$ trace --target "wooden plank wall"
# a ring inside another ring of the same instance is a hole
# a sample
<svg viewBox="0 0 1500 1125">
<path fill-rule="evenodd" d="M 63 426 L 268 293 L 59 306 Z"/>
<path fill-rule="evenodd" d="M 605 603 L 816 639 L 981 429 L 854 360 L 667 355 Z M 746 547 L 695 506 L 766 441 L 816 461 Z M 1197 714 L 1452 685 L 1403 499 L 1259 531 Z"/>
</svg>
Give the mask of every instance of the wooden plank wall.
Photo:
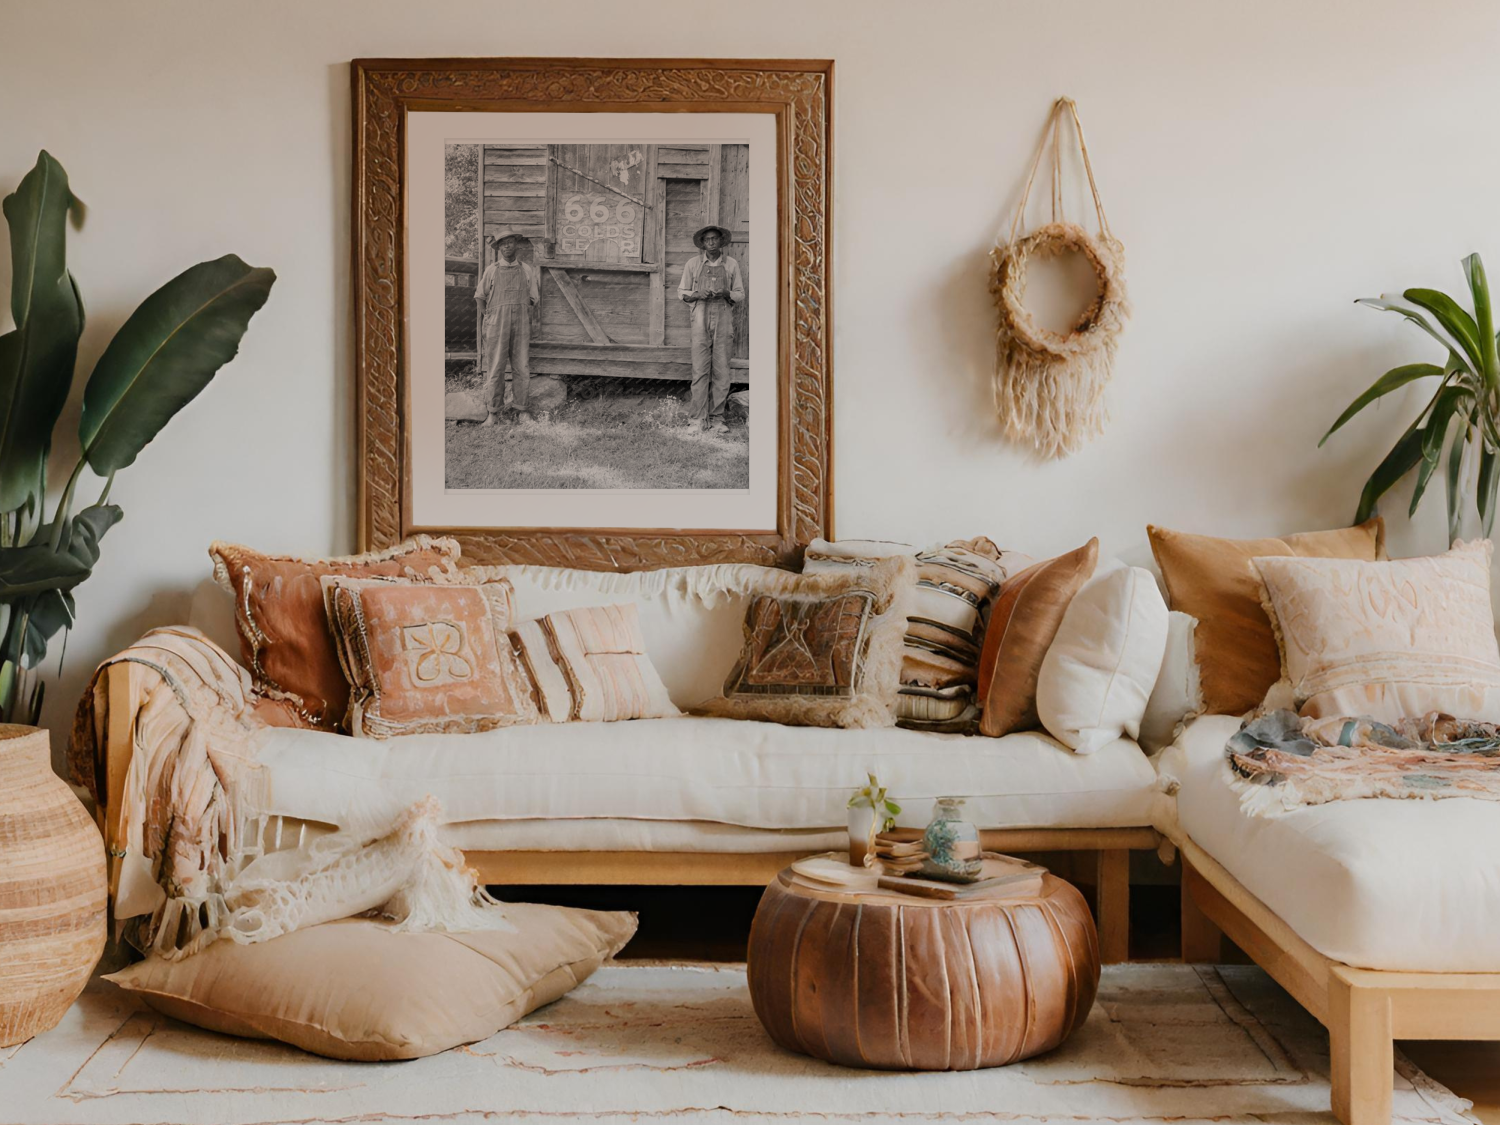
<svg viewBox="0 0 1500 1125">
<path fill-rule="evenodd" d="M 541 240 L 546 237 L 547 146 L 491 144 L 484 147 L 483 191 L 484 195 L 483 219 L 487 238 L 506 226 L 530 239 Z"/>
</svg>

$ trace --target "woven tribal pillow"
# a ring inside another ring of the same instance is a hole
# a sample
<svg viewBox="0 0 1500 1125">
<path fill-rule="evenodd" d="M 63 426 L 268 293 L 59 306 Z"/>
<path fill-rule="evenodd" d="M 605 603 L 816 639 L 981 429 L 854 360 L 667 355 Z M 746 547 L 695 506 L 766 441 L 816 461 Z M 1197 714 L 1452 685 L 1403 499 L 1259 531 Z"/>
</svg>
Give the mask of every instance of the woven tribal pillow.
<svg viewBox="0 0 1500 1125">
<path fill-rule="evenodd" d="M 910 553 L 917 560 L 917 580 L 903 644 L 901 683 L 896 703 L 897 725 L 925 730 L 970 731 L 976 727 L 979 714 L 975 692 L 984 623 L 999 588 L 1006 578 L 1032 564 L 1030 557 L 999 550 L 991 540 L 980 536 L 919 552 L 907 545 L 868 541 L 814 542 L 805 550 L 804 573 L 821 573 L 871 566 L 878 558 Z"/>
<path fill-rule="evenodd" d="M 809 726 L 876 727 L 892 725 L 899 681 L 903 636 L 914 584 L 916 562 L 908 556 L 899 556 L 820 574 L 768 576 L 747 605 L 742 650 L 725 683 L 723 696 L 702 706 L 705 714 Z"/>
<path fill-rule="evenodd" d="M 643 718 L 674 717 L 680 715 L 645 651 L 637 607 L 632 603 L 582 608 L 552 614 L 518 625 L 511 637 L 534 686 L 543 717 L 553 722 L 582 721 L 616 721 Z"/>
<path fill-rule="evenodd" d="M 383 579 L 355 579 L 331 576 L 322 579 L 328 616 L 339 658 L 350 687 L 349 727 L 354 736 L 380 738 L 419 733 L 466 733 L 540 721 L 531 685 L 511 649 L 507 630 L 512 613 L 512 586 L 505 580 L 468 584 L 453 582 L 429 584 Z"/>
</svg>

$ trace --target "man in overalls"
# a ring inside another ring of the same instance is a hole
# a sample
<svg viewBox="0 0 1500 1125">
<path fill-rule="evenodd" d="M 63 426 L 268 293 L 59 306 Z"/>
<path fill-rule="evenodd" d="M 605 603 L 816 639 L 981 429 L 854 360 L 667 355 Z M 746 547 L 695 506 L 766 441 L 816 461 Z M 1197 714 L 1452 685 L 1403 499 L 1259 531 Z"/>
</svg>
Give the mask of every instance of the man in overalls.
<svg viewBox="0 0 1500 1125">
<path fill-rule="evenodd" d="M 692 240 L 702 253 L 685 263 L 679 290 L 680 298 L 691 305 L 691 352 L 693 372 L 689 413 L 694 422 L 718 435 L 729 432 L 723 416 L 730 387 L 730 360 L 733 349 L 734 321 L 733 307 L 746 299 L 739 263 L 723 252 L 730 239 L 729 230 L 713 224 L 698 229 Z"/>
<path fill-rule="evenodd" d="M 510 229 L 504 229 L 490 239 L 499 251 L 496 259 L 485 271 L 475 294 L 482 325 L 482 347 L 488 349 L 486 375 L 483 393 L 489 412 L 483 425 L 491 425 L 504 408 L 504 373 L 508 360 L 512 371 L 513 418 L 526 410 L 529 376 L 530 307 L 539 300 L 539 270 L 518 258 L 524 237 Z"/>
</svg>

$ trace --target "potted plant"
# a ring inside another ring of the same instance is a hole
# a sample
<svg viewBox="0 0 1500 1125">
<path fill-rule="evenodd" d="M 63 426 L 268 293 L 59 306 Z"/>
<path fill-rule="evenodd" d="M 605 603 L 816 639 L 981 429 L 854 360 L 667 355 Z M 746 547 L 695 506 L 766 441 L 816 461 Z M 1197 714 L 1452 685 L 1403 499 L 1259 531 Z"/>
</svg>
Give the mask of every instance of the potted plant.
<svg viewBox="0 0 1500 1125">
<path fill-rule="evenodd" d="M 98 359 L 85 385 L 77 436 L 79 456 L 59 496 L 48 513 L 48 461 L 57 424 L 70 393 L 85 312 L 78 285 L 65 264 L 66 223 L 82 211 L 61 165 L 45 151 L 2 206 L 11 241 L 13 330 L 0 336 L 0 721 L 35 725 L 43 703 L 43 683 L 34 671 L 45 656 L 50 640 L 74 621 L 73 590 L 90 575 L 100 556 L 100 540 L 124 513 L 108 500 L 113 480 L 236 353 L 251 316 L 266 302 L 276 275 L 268 268 L 252 268 L 232 254 L 193 266 L 148 296 L 122 325 Z M 98 499 L 75 510 L 75 495 L 85 466 L 105 481 Z"/>
<path fill-rule="evenodd" d="M 874 772 L 867 772 L 868 783 L 852 795 L 847 803 L 850 844 L 850 864 L 857 866 L 862 864 L 866 853 L 873 849 L 876 834 L 894 828 L 896 816 L 901 812 L 901 807 L 887 797 L 887 789 L 879 783 Z"/>
<path fill-rule="evenodd" d="M 1356 524 L 1372 517 L 1382 496 L 1413 468 L 1417 471 L 1408 513 L 1414 514 L 1439 464 L 1445 464 L 1449 542 L 1459 539 L 1465 500 L 1473 494 L 1485 537 L 1493 530 L 1500 475 L 1500 369 L 1495 326 L 1485 272 L 1479 254 L 1471 254 L 1462 261 L 1472 303 L 1472 314 L 1445 292 L 1414 287 L 1399 294 L 1363 299 L 1356 303 L 1401 314 L 1433 338 L 1447 353 L 1445 362 L 1406 364 L 1388 371 L 1350 404 L 1320 441 L 1320 446 L 1366 406 L 1410 383 L 1431 377 L 1439 380 L 1431 396 L 1365 484 L 1355 518 Z"/>
</svg>

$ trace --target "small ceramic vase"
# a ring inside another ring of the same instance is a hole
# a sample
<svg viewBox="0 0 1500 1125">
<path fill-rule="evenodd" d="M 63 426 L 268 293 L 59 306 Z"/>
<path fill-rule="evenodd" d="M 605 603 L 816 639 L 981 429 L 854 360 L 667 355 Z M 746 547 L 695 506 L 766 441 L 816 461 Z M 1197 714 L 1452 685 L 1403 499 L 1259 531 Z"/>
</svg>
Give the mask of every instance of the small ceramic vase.
<svg viewBox="0 0 1500 1125">
<path fill-rule="evenodd" d="M 872 828 L 876 814 L 874 809 L 870 807 L 854 806 L 847 809 L 847 820 L 849 840 L 849 864 L 854 867 L 864 867 L 873 834 Z"/>
<path fill-rule="evenodd" d="M 971 882 L 978 878 L 982 865 L 981 847 L 977 828 L 965 819 L 963 798 L 944 797 L 937 799 L 933 815 L 924 833 L 924 847 L 929 855 L 922 868 L 922 874 L 934 878 L 957 882 Z"/>
</svg>

